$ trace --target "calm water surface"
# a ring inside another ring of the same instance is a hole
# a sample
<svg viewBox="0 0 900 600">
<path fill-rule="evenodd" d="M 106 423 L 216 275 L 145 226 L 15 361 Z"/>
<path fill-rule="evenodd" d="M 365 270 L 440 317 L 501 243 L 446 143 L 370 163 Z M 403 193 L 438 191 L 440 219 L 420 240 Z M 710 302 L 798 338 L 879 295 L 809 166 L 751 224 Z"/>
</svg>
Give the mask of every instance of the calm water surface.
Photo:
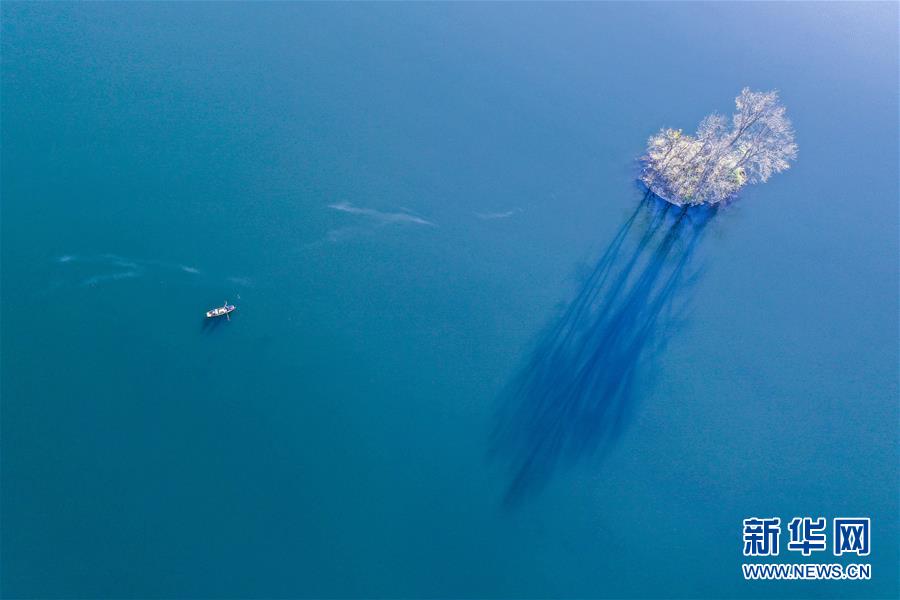
<svg viewBox="0 0 900 600">
<path fill-rule="evenodd" d="M 2 593 L 8 597 L 280 597 L 813 596 L 896 597 L 898 590 L 898 74 L 897 4 L 585 5 L 2 4 Z M 716 216 L 696 249 L 681 311 L 655 333 L 665 346 L 646 355 L 644 374 L 612 445 L 548 469 L 544 484 L 510 506 L 510 465 L 490 451 L 500 397 L 541 330 L 558 315 L 640 200 L 633 160 L 659 126 L 691 129 L 711 110 L 730 113 L 734 96 L 744 86 L 779 89 L 796 127 L 801 156 L 795 166 Z M 748 584 L 741 579 L 740 520 L 765 515 L 872 516 L 872 582 Z M 239 306 L 231 323 L 204 324 L 203 312 L 227 299 Z"/>
</svg>

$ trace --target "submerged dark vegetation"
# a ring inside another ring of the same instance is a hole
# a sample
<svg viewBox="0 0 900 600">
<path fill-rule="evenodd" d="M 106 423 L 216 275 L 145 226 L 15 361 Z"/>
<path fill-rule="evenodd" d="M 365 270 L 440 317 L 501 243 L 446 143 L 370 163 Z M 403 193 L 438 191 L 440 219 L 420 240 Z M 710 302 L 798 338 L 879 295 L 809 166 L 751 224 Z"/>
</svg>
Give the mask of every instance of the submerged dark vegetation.
<svg viewBox="0 0 900 600">
<path fill-rule="evenodd" d="M 503 391 L 492 432 L 491 451 L 507 465 L 510 477 L 505 500 L 512 505 L 545 486 L 557 469 L 607 451 L 623 431 L 647 376 L 646 362 L 665 346 L 667 334 L 679 317 L 676 299 L 698 273 L 690 264 L 697 245 L 724 201 L 732 199 L 745 184 L 766 181 L 771 175 L 788 168 L 797 151 L 792 129 L 775 92 L 753 92 L 745 88 L 736 99 L 737 110 L 728 129 L 724 118 L 715 114 L 705 117 L 695 137 L 666 128 L 650 138 L 639 178 L 646 190 L 641 201 L 619 229 L 563 311 L 540 333 L 524 363 Z"/>
</svg>

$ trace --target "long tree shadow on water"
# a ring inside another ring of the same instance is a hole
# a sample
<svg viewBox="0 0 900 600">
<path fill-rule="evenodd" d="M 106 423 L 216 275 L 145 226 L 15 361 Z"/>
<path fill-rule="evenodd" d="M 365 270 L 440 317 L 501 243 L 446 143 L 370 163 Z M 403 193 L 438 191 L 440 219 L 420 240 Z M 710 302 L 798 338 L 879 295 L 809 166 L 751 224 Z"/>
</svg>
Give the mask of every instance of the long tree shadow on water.
<svg viewBox="0 0 900 600">
<path fill-rule="evenodd" d="M 621 227 L 560 316 L 538 338 L 523 367 L 506 386 L 497 410 L 491 441 L 491 454 L 508 465 L 510 478 L 504 503 L 511 505 L 542 488 L 557 469 L 607 450 L 620 434 L 635 399 L 640 365 L 665 339 L 665 331 L 672 322 L 672 301 L 690 278 L 685 276 L 694 249 L 716 209 L 705 207 L 676 207 L 648 193 Z"/>
</svg>

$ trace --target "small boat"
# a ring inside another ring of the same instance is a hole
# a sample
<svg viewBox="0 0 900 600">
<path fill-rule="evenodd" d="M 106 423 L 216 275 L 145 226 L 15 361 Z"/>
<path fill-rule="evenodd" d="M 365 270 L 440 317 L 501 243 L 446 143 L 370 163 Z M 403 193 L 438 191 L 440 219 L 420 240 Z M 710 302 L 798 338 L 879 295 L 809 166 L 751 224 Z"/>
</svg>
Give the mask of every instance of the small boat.
<svg viewBox="0 0 900 600">
<path fill-rule="evenodd" d="M 214 318 L 224 316 L 230 320 L 229 314 L 237 308 L 232 304 L 230 304 L 226 301 L 224 305 L 210 310 L 206 312 L 206 318 Z"/>
</svg>

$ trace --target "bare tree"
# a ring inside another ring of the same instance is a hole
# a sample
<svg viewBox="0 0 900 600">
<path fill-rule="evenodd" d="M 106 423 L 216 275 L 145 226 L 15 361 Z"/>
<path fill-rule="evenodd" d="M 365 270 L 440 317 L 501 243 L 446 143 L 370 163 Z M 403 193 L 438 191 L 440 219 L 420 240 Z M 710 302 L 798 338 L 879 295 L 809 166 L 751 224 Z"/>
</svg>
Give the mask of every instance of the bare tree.
<svg viewBox="0 0 900 600">
<path fill-rule="evenodd" d="M 664 129 L 650 138 L 646 154 L 642 157 L 643 167 L 641 179 L 653 193 L 676 205 L 715 204 L 733 196 L 746 184 L 765 182 L 773 174 L 789 168 L 789 163 L 796 158 L 797 150 L 792 127 L 776 91 L 755 92 L 745 87 L 735 100 L 736 110 L 729 130 L 726 117 L 713 113 L 702 120 L 695 136 L 686 135 L 680 130 Z"/>
</svg>

